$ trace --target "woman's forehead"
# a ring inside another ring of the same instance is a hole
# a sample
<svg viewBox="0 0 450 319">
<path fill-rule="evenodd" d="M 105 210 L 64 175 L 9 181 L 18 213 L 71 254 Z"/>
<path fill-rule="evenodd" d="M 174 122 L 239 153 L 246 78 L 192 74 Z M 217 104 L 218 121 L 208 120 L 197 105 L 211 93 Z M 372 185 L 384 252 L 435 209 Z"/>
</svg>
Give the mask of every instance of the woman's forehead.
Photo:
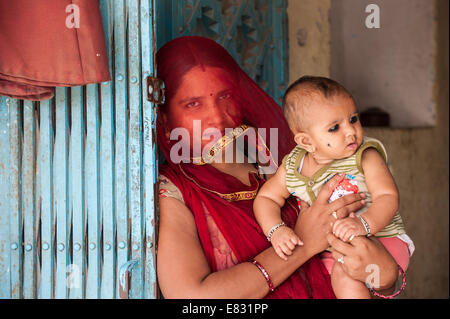
<svg viewBox="0 0 450 319">
<path fill-rule="evenodd" d="M 230 74 L 221 68 L 213 67 L 199 67 L 199 66 L 191 69 L 184 75 L 177 90 L 176 97 L 183 95 L 197 95 L 195 94 L 208 95 L 213 94 L 228 89 L 232 89 L 233 83 Z"/>
</svg>

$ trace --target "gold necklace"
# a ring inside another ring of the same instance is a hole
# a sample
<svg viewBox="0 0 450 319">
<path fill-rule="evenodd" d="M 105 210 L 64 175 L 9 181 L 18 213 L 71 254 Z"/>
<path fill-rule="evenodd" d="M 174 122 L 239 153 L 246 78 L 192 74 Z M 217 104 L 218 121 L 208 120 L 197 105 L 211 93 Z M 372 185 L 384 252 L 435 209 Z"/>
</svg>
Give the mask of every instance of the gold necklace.
<svg viewBox="0 0 450 319">
<path fill-rule="evenodd" d="M 210 164 L 213 159 L 220 151 L 224 149 L 237 138 L 243 134 L 250 128 L 248 125 L 243 124 L 239 126 L 228 132 L 214 143 L 210 149 L 199 157 L 192 157 L 191 159 L 193 163 L 197 165 L 201 165 Z"/>
</svg>

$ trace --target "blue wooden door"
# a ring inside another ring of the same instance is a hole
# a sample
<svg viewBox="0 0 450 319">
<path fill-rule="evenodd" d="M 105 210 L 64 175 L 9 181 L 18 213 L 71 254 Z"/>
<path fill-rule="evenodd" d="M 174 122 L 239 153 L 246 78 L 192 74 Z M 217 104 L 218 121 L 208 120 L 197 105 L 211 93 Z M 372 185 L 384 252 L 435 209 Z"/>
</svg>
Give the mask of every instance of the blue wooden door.
<svg viewBox="0 0 450 319">
<path fill-rule="evenodd" d="M 146 77 L 154 75 L 155 31 L 154 0 L 99 0 L 113 81 L 70 88 L 57 88 L 55 97 L 51 100 L 36 102 L 0 97 L 0 298 L 158 298 L 155 267 L 155 244 L 157 220 L 155 212 L 155 187 L 157 175 L 157 162 L 155 130 L 155 106 L 146 99 Z"/>
</svg>

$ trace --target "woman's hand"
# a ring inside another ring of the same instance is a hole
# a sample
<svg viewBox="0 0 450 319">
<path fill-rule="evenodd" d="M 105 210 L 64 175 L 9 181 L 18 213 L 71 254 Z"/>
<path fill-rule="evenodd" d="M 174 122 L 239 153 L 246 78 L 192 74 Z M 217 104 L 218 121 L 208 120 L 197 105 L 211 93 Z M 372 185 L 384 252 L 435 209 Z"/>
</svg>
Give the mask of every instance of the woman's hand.
<svg viewBox="0 0 450 319">
<path fill-rule="evenodd" d="M 295 226 L 295 230 L 304 244 L 304 248 L 308 250 L 312 256 L 324 250 L 328 247 L 326 236 L 330 231 L 336 219 L 347 217 L 350 212 L 356 211 L 365 205 L 365 194 L 353 194 L 342 197 L 329 204 L 328 200 L 335 188 L 344 177 L 344 174 L 337 174 L 324 185 L 320 191 L 315 201 L 310 208 L 306 202 L 300 202 L 301 210 Z"/>
<path fill-rule="evenodd" d="M 332 246 L 332 253 L 333 257 L 336 261 L 341 258 L 343 270 L 351 277 L 356 280 L 373 285 L 376 290 L 384 290 L 393 287 L 397 278 L 398 270 L 397 265 L 394 259 L 379 241 L 374 237 L 359 236 L 354 238 L 348 243 L 343 242 L 332 234 L 330 232 L 327 236 L 328 243 Z"/>
</svg>

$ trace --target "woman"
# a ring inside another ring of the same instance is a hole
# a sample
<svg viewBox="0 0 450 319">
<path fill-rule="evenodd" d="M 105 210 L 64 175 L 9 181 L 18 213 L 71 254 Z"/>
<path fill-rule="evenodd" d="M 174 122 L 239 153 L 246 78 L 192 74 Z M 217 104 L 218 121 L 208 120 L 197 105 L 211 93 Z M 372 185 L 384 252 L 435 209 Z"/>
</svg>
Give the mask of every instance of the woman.
<svg viewBox="0 0 450 319">
<path fill-rule="evenodd" d="M 329 233 L 335 219 L 331 214 L 335 211 L 340 219 L 364 205 L 363 194 L 349 195 L 328 205 L 327 200 L 341 177 L 335 176 L 323 190 L 314 204 L 308 208 L 303 202 L 300 216 L 297 203 L 290 198 L 282 209 L 283 220 L 296 230 L 305 245 L 296 247 L 287 261 L 280 260 L 254 219 L 252 207 L 257 190 L 270 175 L 264 176 L 264 171 L 256 166 L 246 157 L 243 163 L 238 161 L 224 162 L 213 153 L 219 149 L 210 147 L 217 137 L 203 136 L 206 128 L 215 128 L 223 134 L 228 133 L 227 128 L 240 128 L 227 135 L 232 140 L 252 128 L 265 129 L 267 146 L 257 139 L 254 144 L 248 138 L 248 147 L 264 151 L 265 158 L 281 159 L 293 146 L 293 138 L 279 106 L 242 71 L 233 59 L 222 47 L 211 40 L 199 37 L 182 37 L 169 42 L 157 54 L 158 75 L 166 84 L 166 103 L 160 107 L 158 117 L 158 144 L 168 163 L 160 168 L 160 220 L 158 250 L 158 280 L 165 298 L 334 298 L 328 274 L 317 255 L 332 244 L 335 259 L 345 255 L 344 269 L 354 278 L 364 281 L 366 277 L 365 266 L 376 262 L 380 267 L 380 291 L 392 287 L 397 277 L 397 268 L 392 258 L 377 242 L 364 238 L 355 238 L 350 244 L 342 242 Z M 214 158 L 208 163 L 198 163 L 199 145 L 202 150 L 206 149 Z M 171 133 L 189 132 L 187 140 L 171 140 Z M 179 162 L 178 150 L 188 148 L 189 155 L 184 155 L 184 162 Z"/>
</svg>

